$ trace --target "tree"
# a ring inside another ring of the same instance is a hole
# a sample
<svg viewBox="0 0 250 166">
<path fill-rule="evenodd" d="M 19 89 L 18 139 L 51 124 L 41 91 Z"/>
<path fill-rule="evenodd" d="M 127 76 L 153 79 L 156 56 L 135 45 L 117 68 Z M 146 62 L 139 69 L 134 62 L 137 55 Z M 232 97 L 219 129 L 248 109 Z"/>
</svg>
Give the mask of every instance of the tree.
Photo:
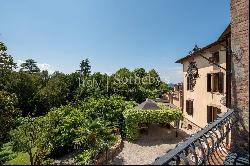
<svg viewBox="0 0 250 166">
<path fill-rule="evenodd" d="M 37 106 L 35 101 L 35 97 L 41 88 L 42 86 L 43 81 L 41 76 L 40 73 L 36 73 L 30 74 L 26 72 L 16 72 L 11 74 L 10 81 L 5 86 L 7 91 L 11 93 L 15 93 L 17 96 L 19 102 L 18 103 L 17 107 L 21 109 L 22 110 L 22 114 L 23 116 L 27 116 L 28 114 L 33 115 L 31 114 L 35 113 L 36 109 Z M 44 103 L 39 103 L 42 104 Z"/>
<path fill-rule="evenodd" d="M 56 72 L 51 76 L 51 77 L 49 81 L 47 82 L 46 86 L 40 89 L 37 95 L 37 106 L 38 112 L 40 115 L 46 113 L 50 109 L 53 107 L 60 107 L 61 105 L 65 105 L 67 102 L 67 98 L 69 94 L 69 92 L 66 75 L 62 73 Z"/>
<path fill-rule="evenodd" d="M 12 71 L 15 67 L 16 69 L 16 62 L 15 64 L 12 56 L 7 54 L 6 51 L 7 51 L 7 47 L 3 44 L 5 43 L 0 42 L 0 72 L 3 72 L 5 70 L 10 70 Z"/>
<path fill-rule="evenodd" d="M 146 72 L 144 68 L 137 68 L 133 71 L 136 77 L 143 78 L 145 75 L 146 77 Z"/>
<path fill-rule="evenodd" d="M 13 150 L 12 142 L 8 142 L 8 143 L 3 144 L 2 148 L 0 148 L 0 165 L 4 165 L 5 162 L 13 159 L 18 155 L 14 153 Z"/>
<path fill-rule="evenodd" d="M 3 44 L 5 43 L 0 42 L 0 90 L 3 89 L 4 89 L 4 87 L 7 83 L 9 80 L 9 78 L 14 68 L 15 69 L 17 67 L 16 64 L 16 62 L 15 64 L 12 56 L 7 54 L 6 51 L 7 51 L 7 47 Z"/>
<path fill-rule="evenodd" d="M 26 62 L 21 64 L 21 68 L 20 71 L 26 71 L 30 73 L 35 73 L 40 72 L 40 70 L 37 65 L 37 61 L 36 63 L 33 59 L 28 59 L 25 61 Z"/>
<path fill-rule="evenodd" d="M 11 94 L 5 91 L 0 91 L 0 124 L 1 128 L 0 133 L 0 145 L 9 139 L 9 132 L 15 125 L 15 121 L 18 116 L 20 111 L 16 108 L 14 107 L 16 106 L 18 102 L 17 100 L 18 100 L 15 94 Z"/>
<path fill-rule="evenodd" d="M 42 162 L 45 156 L 48 155 L 52 148 L 51 139 L 52 141 L 53 137 L 54 131 L 53 133 L 54 126 L 48 123 L 47 124 L 45 120 L 43 117 L 37 118 L 25 117 L 27 118 L 22 119 L 21 123 L 22 124 L 16 128 L 18 129 L 13 130 L 11 133 L 14 151 L 23 152 L 24 152 L 28 153 L 31 165 L 41 165 Z"/>
<path fill-rule="evenodd" d="M 80 78 L 80 73 L 76 72 L 66 75 L 67 79 L 67 83 L 69 91 L 67 98 L 67 100 L 71 102 L 75 100 L 76 99 L 77 89 L 78 89 L 80 85 L 79 85 L 81 80 L 79 80 Z"/>
<path fill-rule="evenodd" d="M 90 63 L 88 59 L 88 58 L 84 60 L 82 60 L 82 62 L 80 64 L 80 73 L 85 77 L 90 75 L 91 71 L 91 67 L 89 63 Z"/>
</svg>

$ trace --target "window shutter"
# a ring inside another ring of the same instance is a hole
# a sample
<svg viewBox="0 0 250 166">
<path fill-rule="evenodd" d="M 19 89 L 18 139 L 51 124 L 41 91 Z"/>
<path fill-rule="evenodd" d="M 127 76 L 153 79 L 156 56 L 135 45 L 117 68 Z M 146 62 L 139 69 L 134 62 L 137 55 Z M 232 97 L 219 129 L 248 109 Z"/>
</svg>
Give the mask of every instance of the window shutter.
<svg viewBox="0 0 250 166">
<path fill-rule="evenodd" d="M 186 111 L 188 115 L 192 115 L 193 117 L 193 101 L 187 100 L 186 101 Z"/>
<path fill-rule="evenodd" d="M 194 116 L 193 115 L 193 101 L 190 101 L 190 115 Z"/>
<path fill-rule="evenodd" d="M 212 118 L 211 120 L 212 116 L 212 111 L 211 106 L 207 106 L 207 123 L 208 123 L 212 122 Z"/>
<path fill-rule="evenodd" d="M 218 80 L 218 89 L 220 93 L 223 93 L 224 91 L 224 73 L 222 72 L 221 71 L 218 75 L 219 79 Z"/>
<path fill-rule="evenodd" d="M 211 92 L 211 74 L 207 74 L 207 92 Z"/>
<path fill-rule="evenodd" d="M 215 52 L 213 55 L 214 63 L 219 63 L 219 52 Z"/>
<path fill-rule="evenodd" d="M 187 90 L 191 90 L 189 89 L 190 87 L 190 79 L 189 78 L 191 77 L 187 77 Z"/>
<path fill-rule="evenodd" d="M 186 111 L 188 115 L 189 113 L 189 102 L 190 101 L 186 100 Z"/>
</svg>

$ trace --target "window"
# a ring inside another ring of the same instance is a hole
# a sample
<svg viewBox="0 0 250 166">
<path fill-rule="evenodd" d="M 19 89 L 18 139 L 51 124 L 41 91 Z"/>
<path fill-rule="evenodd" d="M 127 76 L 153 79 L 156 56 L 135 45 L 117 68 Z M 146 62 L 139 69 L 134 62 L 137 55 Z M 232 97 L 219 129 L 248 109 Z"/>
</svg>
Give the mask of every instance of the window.
<svg viewBox="0 0 250 166">
<path fill-rule="evenodd" d="M 221 93 L 225 92 L 224 91 L 224 73 L 220 72 L 219 74 L 218 72 L 218 91 Z"/>
<path fill-rule="evenodd" d="M 211 82 L 212 74 L 207 74 L 207 91 L 210 92 L 211 92 L 212 88 L 211 86 Z"/>
<path fill-rule="evenodd" d="M 214 53 L 213 54 L 214 63 L 219 63 L 219 52 L 216 52 Z"/>
<path fill-rule="evenodd" d="M 207 74 L 207 91 L 210 92 L 216 92 L 223 93 L 224 91 L 224 73 L 220 72 L 219 73 L 209 74 Z"/>
<path fill-rule="evenodd" d="M 186 100 L 186 110 L 187 114 L 193 116 L 193 101 L 191 100 Z"/>
<path fill-rule="evenodd" d="M 219 75 L 220 74 L 217 73 L 213 74 L 213 90 L 212 88 L 213 92 L 218 92 L 219 90 L 219 85 L 218 87 L 219 83 Z"/>
<path fill-rule="evenodd" d="M 213 56 L 209 58 L 210 64 L 217 63 L 219 63 L 219 52 L 216 52 L 211 55 Z"/>
<path fill-rule="evenodd" d="M 187 90 L 193 90 L 192 81 L 191 77 L 188 76 L 187 79 Z"/>
<path fill-rule="evenodd" d="M 207 123 L 213 122 L 214 121 L 218 118 L 218 114 L 220 114 L 221 113 L 221 109 L 220 109 L 216 107 L 211 106 L 207 106 Z"/>
</svg>

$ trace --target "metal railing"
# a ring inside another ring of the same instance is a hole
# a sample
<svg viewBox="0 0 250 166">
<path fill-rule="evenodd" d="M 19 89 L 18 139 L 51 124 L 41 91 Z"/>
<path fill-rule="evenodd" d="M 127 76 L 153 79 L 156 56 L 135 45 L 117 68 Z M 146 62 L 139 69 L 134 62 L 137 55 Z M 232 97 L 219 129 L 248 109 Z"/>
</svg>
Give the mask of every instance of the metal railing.
<svg viewBox="0 0 250 166">
<path fill-rule="evenodd" d="M 222 164 L 217 162 L 219 160 L 223 160 L 222 157 L 224 153 L 224 157 L 228 153 L 227 149 L 229 144 L 230 138 L 229 139 L 230 134 L 229 134 L 235 122 L 236 113 L 232 110 L 227 111 L 222 117 L 220 117 L 212 123 L 208 124 L 207 126 L 196 133 L 192 135 L 183 142 L 176 145 L 176 147 L 168 152 L 164 155 L 154 160 L 156 161 L 151 164 L 154 165 L 183 165 L 181 164 L 190 165 L 194 165 L 192 164 L 198 165 L 209 164 L 207 165 Z"/>
</svg>

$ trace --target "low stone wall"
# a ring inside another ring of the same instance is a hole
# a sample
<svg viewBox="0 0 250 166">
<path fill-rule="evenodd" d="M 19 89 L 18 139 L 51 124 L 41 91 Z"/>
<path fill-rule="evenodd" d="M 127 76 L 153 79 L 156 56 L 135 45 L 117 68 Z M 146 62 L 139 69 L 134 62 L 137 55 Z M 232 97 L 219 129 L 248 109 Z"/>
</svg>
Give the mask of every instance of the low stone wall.
<svg viewBox="0 0 250 166">
<path fill-rule="evenodd" d="M 90 165 L 101 165 L 105 164 L 109 161 L 114 157 L 120 153 L 122 149 L 124 144 L 123 145 L 123 141 L 120 136 L 118 136 L 118 140 L 117 141 L 109 150 L 104 152 L 99 155 L 98 156 L 96 160 L 94 160 L 94 162 Z"/>
<path fill-rule="evenodd" d="M 180 123 L 180 129 L 181 129 L 188 133 L 189 134 L 193 134 L 197 132 L 200 128 L 199 126 L 185 118 L 184 117 Z M 191 129 L 190 127 L 191 125 Z"/>
</svg>

